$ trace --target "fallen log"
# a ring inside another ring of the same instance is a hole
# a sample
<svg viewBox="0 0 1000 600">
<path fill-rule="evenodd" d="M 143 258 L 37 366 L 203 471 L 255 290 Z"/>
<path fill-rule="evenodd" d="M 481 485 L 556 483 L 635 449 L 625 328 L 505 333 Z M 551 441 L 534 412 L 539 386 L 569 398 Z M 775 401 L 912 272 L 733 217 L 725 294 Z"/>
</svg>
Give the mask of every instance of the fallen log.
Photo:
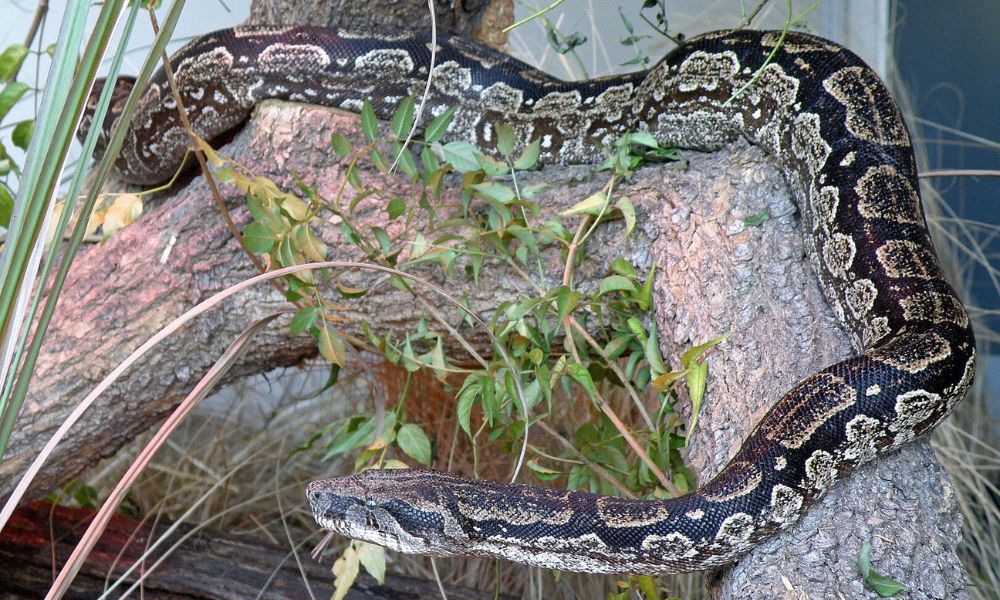
<svg viewBox="0 0 1000 600">
<path fill-rule="evenodd" d="M 328 563 L 323 565 L 306 555 L 296 560 L 286 548 L 242 536 L 229 535 L 205 529 L 195 533 L 153 569 L 152 565 L 167 553 L 163 550 L 195 529 L 193 525 L 181 524 L 166 543 L 146 557 L 142 565 L 107 597 L 116 599 L 143 574 L 142 597 L 147 600 L 242 600 L 248 598 L 274 598 L 291 599 L 330 598 L 333 588 L 333 577 Z M 0 599 L 41 598 L 48 589 L 54 574 L 68 557 L 94 515 L 93 510 L 72 508 L 36 501 L 19 508 L 0 535 Z M 119 514 L 115 516 L 74 582 L 67 598 L 96 598 L 119 576 L 139 561 L 145 550 L 170 525 L 160 522 L 152 525 Z M 378 585 L 370 576 L 362 575 L 345 598 L 349 600 L 383 600 L 441 598 L 436 582 L 406 577 L 387 576 L 384 585 Z M 494 594 L 465 588 L 445 587 L 448 598 L 463 600 L 485 600 L 493 598 Z"/>
</svg>

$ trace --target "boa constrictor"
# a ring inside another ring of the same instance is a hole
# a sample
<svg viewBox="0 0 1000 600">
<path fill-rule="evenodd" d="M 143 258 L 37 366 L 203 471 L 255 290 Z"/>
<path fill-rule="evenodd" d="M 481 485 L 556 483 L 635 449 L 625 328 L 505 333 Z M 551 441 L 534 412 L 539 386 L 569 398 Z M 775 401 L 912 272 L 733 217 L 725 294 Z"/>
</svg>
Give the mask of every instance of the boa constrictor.
<svg viewBox="0 0 1000 600">
<path fill-rule="evenodd" d="M 803 214 L 813 264 L 829 301 L 852 337 L 860 354 L 806 378 L 781 397 L 718 476 L 691 494 L 668 500 L 632 500 L 531 486 L 474 481 L 430 470 L 374 471 L 312 483 L 306 492 L 316 521 L 325 528 L 401 551 L 439 555 L 486 555 L 558 569 L 597 572 L 668 573 L 702 569 L 732 561 L 770 535 L 794 523 L 814 500 L 852 469 L 928 431 L 944 419 L 966 393 L 974 374 L 974 341 L 968 315 L 942 273 L 923 216 L 911 143 L 900 112 L 876 74 L 851 52 L 827 40 L 796 32 L 726 31 L 701 35 L 678 48 L 648 72 L 572 83 L 556 80 L 500 53 L 459 38 L 441 39 L 432 73 L 428 38 L 420 35 L 355 35 L 318 28 L 233 28 L 204 36 L 185 47 L 172 59 L 184 104 L 196 131 L 208 139 L 243 122 L 258 100 L 282 98 L 358 110 L 364 98 L 371 97 L 380 116 L 389 116 L 405 95 L 419 95 L 431 75 L 430 115 L 459 107 L 448 136 L 494 148 L 494 122 L 513 124 L 521 145 L 540 138 L 544 162 L 591 161 L 626 130 L 648 130 L 664 144 L 711 151 L 741 135 L 775 157 Z M 142 183 L 160 182 L 174 172 L 188 143 L 161 73 L 144 93 L 117 167 L 128 179 Z M 119 84 L 119 102 L 130 85 Z M 102 125 L 110 132 L 114 114 Z"/>
</svg>

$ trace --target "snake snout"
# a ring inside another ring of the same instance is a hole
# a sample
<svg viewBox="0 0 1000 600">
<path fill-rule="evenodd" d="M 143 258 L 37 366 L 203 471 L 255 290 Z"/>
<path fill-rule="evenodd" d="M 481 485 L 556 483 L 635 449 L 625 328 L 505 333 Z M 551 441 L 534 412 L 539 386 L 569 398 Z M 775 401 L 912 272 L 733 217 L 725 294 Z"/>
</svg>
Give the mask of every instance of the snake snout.
<svg viewBox="0 0 1000 600">
<path fill-rule="evenodd" d="M 326 518 L 343 520 L 357 512 L 359 507 L 364 507 L 364 500 L 356 494 L 335 484 L 338 480 L 328 480 L 314 481 L 307 487 L 306 496 L 313 513 Z"/>
</svg>

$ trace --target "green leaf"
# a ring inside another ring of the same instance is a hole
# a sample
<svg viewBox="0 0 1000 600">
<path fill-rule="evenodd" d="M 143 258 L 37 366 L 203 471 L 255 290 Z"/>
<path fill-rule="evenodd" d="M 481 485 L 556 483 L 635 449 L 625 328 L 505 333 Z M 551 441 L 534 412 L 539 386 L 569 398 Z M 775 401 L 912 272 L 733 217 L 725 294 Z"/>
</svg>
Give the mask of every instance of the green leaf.
<svg viewBox="0 0 1000 600">
<path fill-rule="evenodd" d="M 680 358 L 681 364 L 686 367 L 690 367 L 704 352 L 725 340 L 729 334 L 724 334 L 701 344 L 691 347 L 682 354 Z"/>
<path fill-rule="evenodd" d="M 481 184 L 476 184 L 473 188 L 477 194 L 488 200 L 504 203 L 510 202 L 516 198 L 516 194 L 509 186 L 497 183 L 483 183 Z"/>
<path fill-rule="evenodd" d="M 292 320 L 290 327 L 290 334 L 296 335 L 307 331 L 315 322 L 319 314 L 319 307 L 315 306 L 310 306 L 301 309 L 296 313 Z"/>
<path fill-rule="evenodd" d="M 288 237 L 283 237 L 279 240 L 276 252 L 272 252 L 272 257 L 277 259 L 279 266 L 284 267 L 300 264 L 298 260 L 299 256 Z"/>
<path fill-rule="evenodd" d="M 642 593 L 646 600 L 659 600 L 661 596 L 658 587 L 657 581 L 654 577 L 647 575 L 637 576 L 637 587 L 642 590 Z"/>
<path fill-rule="evenodd" d="M 524 170 L 533 168 L 537 165 L 537 161 L 540 155 L 540 149 L 541 139 L 535 139 L 524 149 L 513 165 L 516 170 Z"/>
<path fill-rule="evenodd" d="M 445 134 L 452 121 L 458 107 L 450 107 L 431 121 L 424 130 L 424 140 L 428 143 L 438 142 Z"/>
<path fill-rule="evenodd" d="M 659 143 L 656 138 L 647 132 L 635 132 L 630 134 L 628 139 L 630 143 L 644 146 L 655 149 L 660 147 Z"/>
<path fill-rule="evenodd" d="M 615 337 L 604 347 L 603 354 L 610 360 L 614 360 L 620 357 L 629 347 L 630 337 Z"/>
<path fill-rule="evenodd" d="M 266 204 L 255 194 L 247 195 L 248 206 L 253 217 L 256 222 L 267 228 L 270 233 L 281 235 L 288 231 L 289 227 L 288 221 L 281 215 L 279 210 L 269 200 Z"/>
<path fill-rule="evenodd" d="M 865 586 L 882 597 L 889 597 L 903 591 L 908 591 L 908 587 L 891 578 L 878 573 L 871 568 L 870 561 L 871 545 L 866 541 L 858 558 L 858 566 L 864 582 Z"/>
<path fill-rule="evenodd" d="M 341 426 L 326 445 L 324 454 L 321 458 L 324 462 L 332 457 L 371 443 L 374 434 L 375 420 L 371 415 L 363 414 L 346 419 Z"/>
<path fill-rule="evenodd" d="M 509 124 L 503 123 L 495 123 L 494 127 L 497 137 L 497 149 L 502 157 L 509 160 L 512 157 L 514 149 L 514 141 L 515 137 L 513 128 Z"/>
<path fill-rule="evenodd" d="M 622 291 L 636 294 L 637 290 L 633 281 L 621 275 L 612 275 L 602 279 L 599 283 L 599 294 L 604 294 L 616 291 Z"/>
<path fill-rule="evenodd" d="M 476 157 L 480 169 L 490 178 L 497 178 L 505 175 L 509 173 L 510 167 L 506 164 L 488 155 L 483 154 L 479 152 Z"/>
<path fill-rule="evenodd" d="M 555 479 L 561 475 L 562 473 L 556 470 L 545 467 L 539 464 L 534 460 L 529 460 L 526 464 L 530 470 L 534 472 L 537 478 L 543 481 L 549 481 Z"/>
<path fill-rule="evenodd" d="M 568 364 L 565 369 L 568 375 L 585 389 L 592 400 L 596 397 L 596 390 L 591 375 L 584 365 L 578 364 Z"/>
<path fill-rule="evenodd" d="M 374 165 L 379 172 L 386 173 L 389 171 L 390 164 L 386 160 L 377 148 L 371 148 L 369 155 Z"/>
<path fill-rule="evenodd" d="M 520 189 L 521 197 L 526 200 L 534 198 L 538 194 L 549 189 L 551 186 L 548 184 L 543 182 L 524 186 Z"/>
<path fill-rule="evenodd" d="M 243 243 L 250 252 L 261 254 L 269 252 L 281 237 L 273 232 L 262 223 L 256 221 L 244 227 L 243 238 Z"/>
<path fill-rule="evenodd" d="M 403 345 L 403 349 L 401 355 L 401 364 L 408 372 L 414 372 L 420 369 L 421 365 L 417 359 L 413 350 L 410 338 L 408 334 Z"/>
<path fill-rule="evenodd" d="M 619 6 L 619 14 L 624 26 L 629 34 L 634 34 L 634 28 L 631 22 L 627 18 L 622 11 Z"/>
<path fill-rule="evenodd" d="M 649 309 L 652 305 L 652 299 L 653 285 L 655 280 L 654 277 L 656 265 L 654 264 L 651 268 L 650 272 L 647 276 L 645 281 L 638 295 L 635 296 L 635 300 L 640 310 L 645 311 Z"/>
<path fill-rule="evenodd" d="M 476 158 L 479 151 L 474 145 L 466 141 L 452 141 L 442 147 L 444 159 L 454 167 L 458 172 L 474 172 L 480 170 L 479 163 Z"/>
<path fill-rule="evenodd" d="M 460 425 L 470 439 L 472 439 L 471 424 L 471 414 L 472 408 L 479 394 L 481 388 L 480 383 L 483 377 L 482 372 L 472 372 L 466 379 L 458 395 L 458 402 L 456 410 L 457 417 Z"/>
<path fill-rule="evenodd" d="M 557 311 L 558 317 L 560 321 L 572 312 L 579 303 L 582 295 L 568 286 L 560 286 L 556 299 Z"/>
<path fill-rule="evenodd" d="M 425 170 L 425 176 L 429 182 L 432 175 L 436 174 L 440 170 L 441 166 L 437 156 L 434 153 L 430 146 L 424 146 L 420 152 L 420 159 Z"/>
<path fill-rule="evenodd" d="M 391 239 L 385 229 L 376 226 L 372 226 L 371 229 L 380 246 L 380 249 L 383 255 L 387 255 L 391 253 L 392 244 Z"/>
<path fill-rule="evenodd" d="M 0 93 L 0 121 L 2 121 L 9 111 L 26 92 L 30 89 L 28 85 L 21 82 L 14 81 L 7 84 Z"/>
<path fill-rule="evenodd" d="M 645 343 L 647 336 L 645 329 L 641 321 L 636 316 L 632 316 L 627 319 L 627 325 L 628 329 L 640 342 Z"/>
<path fill-rule="evenodd" d="M 20 123 L 16 124 L 12 133 L 12 140 L 15 145 L 23 150 L 27 150 L 29 144 L 34 130 L 34 120 L 31 119 L 18 122 Z"/>
<path fill-rule="evenodd" d="M 427 436 L 421 428 L 415 424 L 405 424 L 398 431 L 396 440 L 401 450 L 414 459 L 426 466 L 429 466 L 431 461 L 431 445 Z"/>
<path fill-rule="evenodd" d="M 361 564 L 369 574 L 374 578 L 379 585 L 383 585 L 385 580 L 386 561 L 385 558 L 385 548 L 372 544 L 364 542 L 357 542 L 358 548 L 358 556 Z"/>
<path fill-rule="evenodd" d="M 400 103 L 394 112 L 391 121 L 390 127 L 393 134 L 396 138 L 401 140 L 406 138 L 412 127 L 414 119 L 414 111 L 415 101 L 413 96 L 406 96 Z"/>
<path fill-rule="evenodd" d="M 366 138 L 370 142 L 374 142 L 379 138 L 380 134 L 378 124 L 378 120 L 375 114 L 374 109 L 370 101 L 366 99 L 363 104 L 360 118 L 362 130 Z"/>
<path fill-rule="evenodd" d="M 669 371 L 662 358 L 659 347 L 656 324 L 654 323 L 651 327 L 650 331 L 644 342 L 644 354 L 646 359 L 649 363 L 651 368 L 655 374 L 664 373 Z"/>
<path fill-rule="evenodd" d="M 611 270 L 620 275 L 633 279 L 637 278 L 637 273 L 634 266 L 627 261 L 621 258 L 617 258 L 612 261 L 611 267 L 610 265 Z"/>
<path fill-rule="evenodd" d="M 14 44 L 4 49 L 0 56 L 0 81 L 12 79 L 19 69 L 28 53 L 28 48 L 21 44 Z"/>
<path fill-rule="evenodd" d="M 397 141 L 394 145 L 394 155 L 401 170 L 414 181 L 419 177 L 419 171 L 410 149 L 403 149 Z"/>
<path fill-rule="evenodd" d="M 0 227 L 8 228 L 10 223 L 10 219 L 12 215 L 14 199 L 13 194 L 6 184 L 0 181 Z"/>
<path fill-rule="evenodd" d="M 438 378 L 444 382 L 448 374 L 447 370 L 447 366 L 443 350 L 443 344 L 442 340 L 439 336 L 434 348 L 429 354 L 429 366 L 435 373 Z"/>
<path fill-rule="evenodd" d="M 618 201 L 616 205 L 622 213 L 626 223 L 626 236 L 630 235 L 634 229 L 637 221 L 636 218 L 636 211 L 628 196 L 623 196 Z"/>
<path fill-rule="evenodd" d="M 744 219 L 744 224 L 749 227 L 758 227 L 768 220 L 771 216 L 768 209 L 766 207 L 763 211 L 755 215 L 750 215 Z"/>
<path fill-rule="evenodd" d="M 335 132 L 331 134 L 331 146 L 336 155 L 342 158 L 347 156 L 351 153 L 352 149 L 351 143 L 342 134 Z"/>
<path fill-rule="evenodd" d="M 698 420 L 701 405 L 703 401 L 706 386 L 708 366 L 707 363 L 696 363 L 686 368 L 686 380 L 692 405 L 691 408 L 691 416 L 687 428 L 687 439 L 690 439 Z"/>
<path fill-rule="evenodd" d="M 404 213 L 406 210 L 406 203 L 401 198 L 398 197 L 391 199 L 387 206 L 387 211 L 389 220 L 394 220 Z"/>
<path fill-rule="evenodd" d="M 363 185 L 357 167 L 354 165 L 350 165 L 347 170 L 345 176 L 348 182 L 352 188 L 356 189 L 361 189 Z"/>
</svg>

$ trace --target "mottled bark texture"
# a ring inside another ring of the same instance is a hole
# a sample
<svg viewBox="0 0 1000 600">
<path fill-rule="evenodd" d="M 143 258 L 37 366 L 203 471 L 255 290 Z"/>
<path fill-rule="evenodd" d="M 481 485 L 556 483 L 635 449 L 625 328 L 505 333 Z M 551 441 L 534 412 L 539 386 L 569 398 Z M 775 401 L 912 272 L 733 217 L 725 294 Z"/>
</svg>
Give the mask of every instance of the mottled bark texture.
<svg viewBox="0 0 1000 600">
<path fill-rule="evenodd" d="M 660 229 L 651 253 L 664 272 L 656 283 L 656 315 L 661 331 L 675 343 L 700 342 L 725 332 L 731 335 L 711 361 L 707 399 L 691 444 L 690 459 L 701 481 L 707 481 L 727 462 L 745 436 L 779 396 L 800 379 L 853 353 L 846 336 L 821 295 L 815 274 L 804 259 L 806 248 L 796 211 L 773 163 L 762 161 L 756 150 L 739 144 L 709 157 L 692 158 L 689 172 L 671 179 L 667 206 L 657 222 Z M 709 590 L 718 599 L 791 598 L 877 598 L 863 588 L 856 561 L 865 541 L 872 543 L 873 568 L 910 586 L 912 599 L 966 598 L 966 575 L 955 553 L 962 527 L 950 478 L 936 459 L 925 438 L 864 468 L 837 486 L 794 527 L 760 546 L 732 567 L 709 574 Z M 771 217 L 759 227 L 747 226 L 743 219 L 766 212 Z"/>
<path fill-rule="evenodd" d="M 430 29 L 430 16 L 427 0 L 379 0 L 372 2 L 363 2 L 339 0 L 254 0 L 247 23 L 267 25 L 325 25 L 342 29 L 375 32 L 390 30 L 407 31 L 417 28 Z M 439 32 L 473 38 L 496 47 L 502 46 L 506 41 L 506 35 L 499 31 L 513 22 L 513 0 L 434 0 L 435 18 Z"/>
<path fill-rule="evenodd" d="M 807 264 L 797 216 L 776 168 L 756 149 L 741 143 L 712 155 L 688 153 L 689 169 L 647 166 L 617 192 L 631 197 L 640 215 L 637 230 L 624 242 L 622 221 L 598 226 L 575 278 L 586 287 L 605 274 L 609 261 L 621 256 L 644 271 L 656 264 L 656 317 L 666 354 L 673 360 L 686 347 L 727 332 L 731 336 L 711 355 L 708 395 L 689 454 L 702 482 L 718 471 L 769 405 L 798 379 L 850 353 L 845 334 L 837 325 Z M 226 230 L 200 176 L 103 245 L 91 247 L 78 258 L 40 360 L 37 378 L 0 476 L 3 494 L 76 402 L 131 350 L 175 316 L 212 293 L 256 273 Z M 735 566 L 712 577 L 712 591 L 717 598 L 804 597 L 875 597 L 862 589 L 855 561 L 864 540 L 872 543 L 875 568 L 913 587 L 911 598 L 964 598 L 965 575 L 955 555 L 960 526 L 950 482 L 923 440 L 862 470 L 838 486 L 793 529 L 763 545 Z M 261 285 L 192 323 L 149 356 L 101 398 L 55 454 L 34 489 L 36 497 L 112 452 L 166 415 L 238 333 L 256 318 L 288 306 L 272 288 Z M 225 151 L 241 163 L 291 189 L 297 174 L 332 199 L 344 172 L 329 148 L 330 132 L 338 131 L 361 145 L 357 117 L 328 109 L 268 101 Z M 362 300 L 344 304 L 345 330 L 357 334 L 361 318 L 383 329 L 411 330 L 424 311 L 412 297 L 386 284 L 384 276 L 354 272 L 346 283 L 373 288 Z M 413 269 L 467 298 L 473 309 L 487 319 L 500 302 L 515 298 L 528 285 L 502 265 L 487 264 L 482 286 L 460 277 L 443 281 L 436 266 Z M 260 336 L 232 374 L 239 377 L 294 363 L 316 353 L 311 337 L 289 337 L 283 327 L 273 326 Z M 587 167 L 550 167 L 519 179 L 525 185 L 545 180 L 553 187 L 540 199 L 548 216 L 591 194 L 606 181 Z M 385 197 L 374 196 L 359 205 L 359 221 L 399 233 L 398 226 L 385 220 Z M 460 315 L 429 293 L 423 295 L 483 351 L 490 350 L 480 331 L 462 325 Z M 408 185 L 400 178 L 385 178 L 362 164 L 362 180 L 405 198 Z M 334 258 L 358 258 L 355 248 L 344 243 L 336 226 L 322 231 Z M 562 263 L 556 250 L 543 254 L 544 286 L 561 279 Z M 230 186 L 222 186 L 237 223 L 248 222 L 241 194 Z M 766 211 L 771 216 L 758 227 L 746 226 L 744 219 Z"/>
</svg>

